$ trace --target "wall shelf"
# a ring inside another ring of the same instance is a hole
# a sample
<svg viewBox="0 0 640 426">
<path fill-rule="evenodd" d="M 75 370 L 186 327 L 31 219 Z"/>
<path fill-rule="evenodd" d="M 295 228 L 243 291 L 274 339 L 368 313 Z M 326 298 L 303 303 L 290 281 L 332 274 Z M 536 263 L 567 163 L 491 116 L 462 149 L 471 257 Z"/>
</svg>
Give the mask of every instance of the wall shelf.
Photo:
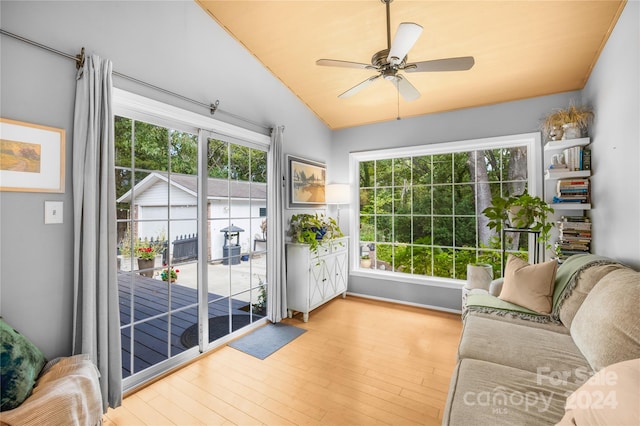
<svg viewBox="0 0 640 426">
<path fill-rule="evenodd" d="M 545 170 L 545 179 L 548 180 L 558 179 L 577 178 L 585 178 L 591 176 L 591 171 L 589 170 L 566 171 L 562 172 L 549 172 L 549 170 Z"/>
<path fill-rule="evenodd" d="M 546 143 L 544 147 L 544 151 L 549 151 L 562 150 L 573 147 L 578 146 L 587 146 L 590 142 L 590 137 L 585 137 L 587 138 L 571 139 L 556 141 L 550 141 Z"/>
<path fill-rule="evenodd" d="M 572 210 L 576 211 L 585 210 L 590 210 L 591 208 L 591 204 L 589 203 L 551 203 L 550 206 L 551 207 L 555 210 Z"/>
</svg>

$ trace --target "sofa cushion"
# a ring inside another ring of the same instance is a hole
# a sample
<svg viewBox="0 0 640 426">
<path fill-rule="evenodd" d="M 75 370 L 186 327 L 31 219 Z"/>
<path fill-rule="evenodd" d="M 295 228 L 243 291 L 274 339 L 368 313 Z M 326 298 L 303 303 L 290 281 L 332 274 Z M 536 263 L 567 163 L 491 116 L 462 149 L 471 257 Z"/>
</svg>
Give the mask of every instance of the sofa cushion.
<svg viewBox="0 0 640 426">
<path fill-rule="evenodd" d="M 461 359 L 451 379 L 448 398 L 442 422 L 443 425 L 472 425 L 476 426 L 489 425 L 530 425 L 555 424 L 563 417 L 566 396 L 578 388 L 577 384 L 567 382 L 560 386 L 550 383 L 531 372 L 475 359 Z"/>
<path fill-rule="evenodd" d="M 564 299 L 559 308 L 559 320 L 569 329 L 576 313 L 593 287 L 606 275 L 611 272 L 625 267 L 620 264 L 609 264 L 607 265 L 599 265 L 587 268 L 578 273 L 575 279 L 575 285 L 571 288 L 569 293 Z"/>
<path fill-rule="evenodd" d="M 516 368 L 539 374 L 542 380 L 553 382 L 560 380 L 581 384 L 593 374 L 593 370 L 569 335 L 520 324 L 473 315 L 466 318 L 458 351 L 459 359 L 471 358 Z M 521 321 L 521 323 L 535 324 L 528 321 Z"/>
<path fill-rule="evenodd" d="M 552 297 L 554 289 L 557 262 L 553 260 L 543 263 L 530 265 L 528 262 L 509 254 L 505 270 L 503 287 L 499 297 L 503 300 L 519 305 L 539 313 L 546 314 L 550 314 L 552 306 Z"/>
<path fill-rule="evenodd" d="M 0 318 L 0 358 L 2 367 L 1 372 L 1 392 L 0 411 L 10 410 L 19 406 L 31 393 L 36 380 L 46 361 L 44 355 L 35 345 Z"/>
<path fill-rule="evenodd" d="M 640 274 L 628 268 L 624 268 L 611 272 L 601 279 L 588 295 L 575 315 L 570 330 L 574 341 L 596 372 L 611 364 L 640 357 L 640 323 L 638 319 L 638 303 L 640 299 Z"/>
<path fill-rule="evenodd" d="M 640 418 L 640 359 L 634 359 L 611 365 L 601 370 L 567 398 L 565 415 L 559 425 L 563 426 L 588 425 L 594 426 L 599 425 L 637 425 Z"/>
</svg>

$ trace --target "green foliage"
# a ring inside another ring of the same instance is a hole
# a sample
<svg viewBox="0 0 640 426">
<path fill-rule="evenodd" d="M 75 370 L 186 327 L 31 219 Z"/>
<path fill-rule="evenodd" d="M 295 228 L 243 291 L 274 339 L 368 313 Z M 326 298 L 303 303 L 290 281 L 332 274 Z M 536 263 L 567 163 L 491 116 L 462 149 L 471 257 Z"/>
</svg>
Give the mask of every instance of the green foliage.
<svg viewBox="0 0 640 426">
<path fill-rule="evenodd" d="M 298 214 L 291 217 L 288 234 L 294 242 L 308 244 L 313 252 L 317 252 L 318 247 L 322 242 L 345 236 L 340 229 L 335 219 L 331 217 L 328 217 L 323 214 L 304 214 Z"/>
<path fill-rule="evenodd" d="M 115 129 L 115 162 L 118 169 L 118 196 L 131 189 L 131 177 L 127 170 L 159 171 L 193 175 L 197 175 L 198 155 L 198 135 L 117 116 L 114 121 Z M 207 159 L 209 177 L 266 183 L 267 161 L 267 152 L 214 139 L 210 139 L 208 144 Z"/>
<path fill-rule="evenodd" d="M 208 145 L 207 160 L 209 173 L 209 177 L 245 181 L 259 182 L 266 183 L 267 163 L 267 156 L 266 152 L 235 144 L 230 144 L 220 140 L 210 139 Z"/>
<path fill-rule="evenodd" d="M 518 227 L 527 227 L 532 230 L 540 232 L 539 241 L 545 244 L 545 248 L 550 249 L 551 245 L 549 241 L 551 237 L 550 231 L 554 226 L 553 222 L 547 221 L 547 215 L 555 211 L 546 202 L 539 197 L 525 193 L 519 196 L 504 197 L 496 196 L 492 198 L 492 205 L 483 210 L 483 214 L 489 219 L 488 226 L 498 232 L 502 230 L 504 224 L 509 220 L 512 225 L 521 225 Z M 515 213 L 512 207 L 520 207 Z M 509 212 L 513 213 L 509 218 Z"/>
<path fill-rule="evenodd" d="M 258 296 L 256 302 L 252 304 L 252 309 L 253 313 L 257 315 L 266 316 L 267 308 L 267 287 L 264 283 L 262 279 L 259 275 L 256 275 L 258 282 L 259 287 L 258 288 Z"/>
<path fill-rule="evenodd" d="M 480 228 L 485 223 L 476 217 L 477 209 L 482 210 L 490 200 L 490 194 L 477 202 L 476 195 L 482 189 L 484 194 L 522 193 L 527 187 L 526 148 L 514 147 L 367 161 L 360 163 L 360 227 L 359 234 L 361 244 L 371 246 L 377 262 L 373 267 L 416 274 L 466 279 L 466 263 L 492 263 L 496 277 L 501 273 L 500 238 Z M 509 250 L 526 256 L 526 239 L 519 239 L 516 247 Z M 505 238 L 512 241 L 509 248 L 517 242 L 513 235 L 507 234 Z M 484 240 L 490 240 L 488 247 L 481 245 Z"/>
</svg>

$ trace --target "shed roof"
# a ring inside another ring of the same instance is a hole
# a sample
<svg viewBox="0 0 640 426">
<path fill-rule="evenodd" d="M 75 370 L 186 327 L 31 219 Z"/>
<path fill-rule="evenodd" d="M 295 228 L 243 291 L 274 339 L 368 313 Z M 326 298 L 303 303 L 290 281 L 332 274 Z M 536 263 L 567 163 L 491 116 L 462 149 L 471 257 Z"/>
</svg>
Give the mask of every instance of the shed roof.
<svg viewBox="0 0 640 426">
<path fill-rule="evenodd" d="M 230 196 L 233 199 L 243 199 L 266 200 L 266 183 L 238 181 L 215 178 L 208 178 L 208 199 L 226 198 Z M 197 195 L 197 176 L 193 175 L 180 174 L 174 173 L 170 174 L 161 172 L 152 172 L 141 181 L 135 185 L 134 190 L 138 196 L 159 181 L 169 182 L 171 185 L 196 197 Z M 116 201 L 122 203 L 127 203 L 131 201 L 132 191 L 130 189 Z"/>
</svg>

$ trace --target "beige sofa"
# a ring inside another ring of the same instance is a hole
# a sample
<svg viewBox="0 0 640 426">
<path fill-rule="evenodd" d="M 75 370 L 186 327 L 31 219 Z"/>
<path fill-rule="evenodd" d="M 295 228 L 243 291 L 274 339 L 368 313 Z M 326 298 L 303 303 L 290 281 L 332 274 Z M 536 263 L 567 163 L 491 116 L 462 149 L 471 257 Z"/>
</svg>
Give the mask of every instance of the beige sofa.
<svg viewBox="0 0 640 426">
<path fill-rule="evenodd" d="M 451 381 L 442 425 L 526 425 L 581 424 L 584 420 L 596 425 L 598 417 L 607 424 L 638 424 L 640 416 L 640 323 L 638 304 L 640 300 L 640 273 L 611 260 L 592 255 L 579 255 L 569 259 L 557 269 L 551 314 L 545 315 L 496 298 L 499 288 L 493 294 L 472 294 L 468 297 L 458 355 L 458 362 Z M 623 363 L 624 373 L 608 371 L 619 367 L 621 361 L 634 360 Z M 602 385 L 602 374 L 606 377 L 603 388 L 595 392 L 592 386 Z"/>
</svg>

